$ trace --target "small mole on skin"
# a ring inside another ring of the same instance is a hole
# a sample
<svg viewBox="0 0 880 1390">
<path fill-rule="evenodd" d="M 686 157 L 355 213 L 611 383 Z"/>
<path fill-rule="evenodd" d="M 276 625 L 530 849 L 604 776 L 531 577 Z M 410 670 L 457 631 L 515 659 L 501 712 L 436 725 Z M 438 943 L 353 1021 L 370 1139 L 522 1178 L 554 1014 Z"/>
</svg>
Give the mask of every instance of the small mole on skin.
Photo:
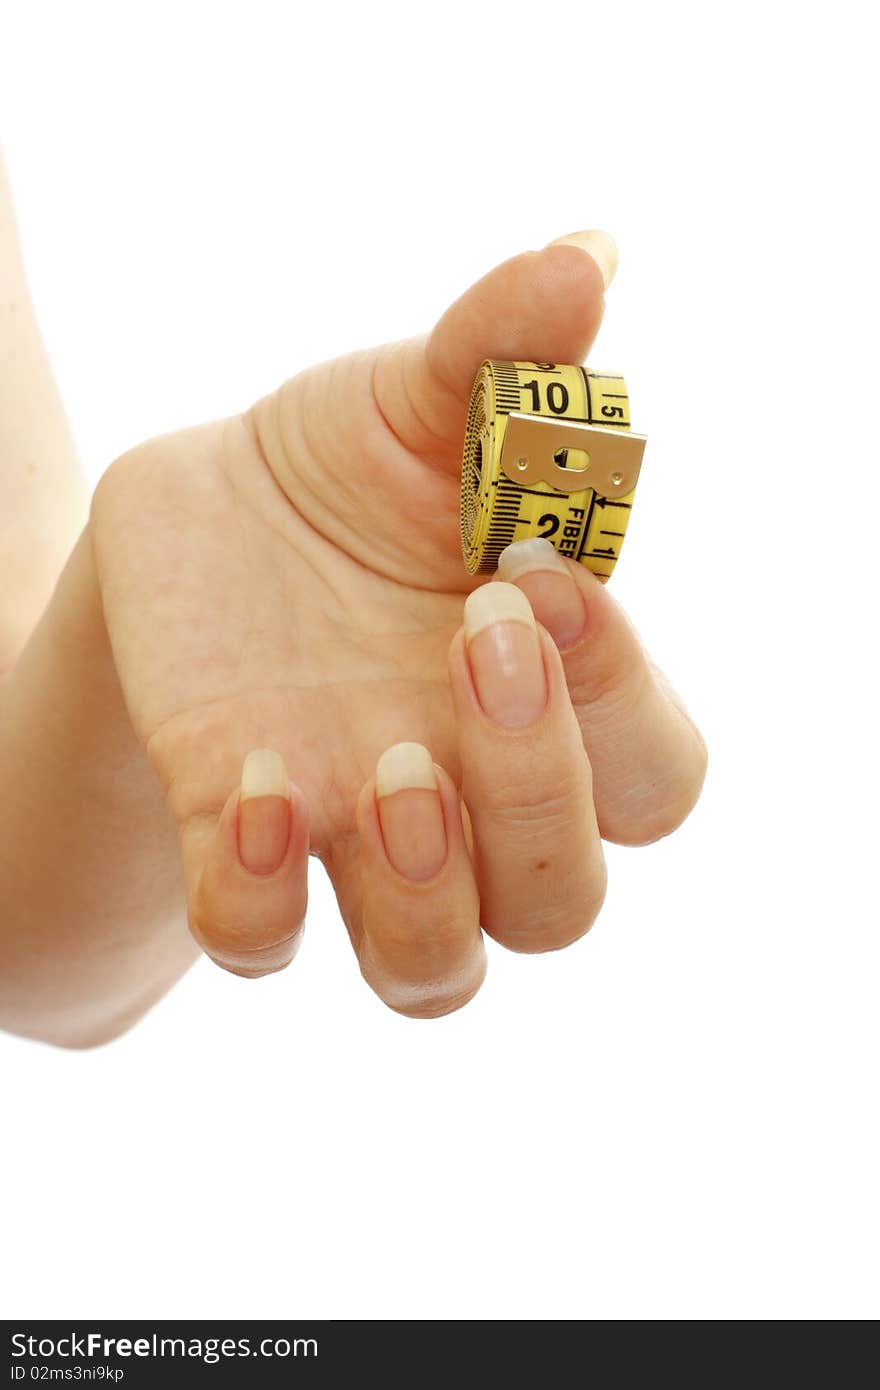
<svg viewBox="0 0 880 1390">
<path fill-rule="evenodd" d="M 539 860 L 535 866 L 536 870 L 541 871 L 547 868 L 548 864 L 548 860 Z"/>
</svg>

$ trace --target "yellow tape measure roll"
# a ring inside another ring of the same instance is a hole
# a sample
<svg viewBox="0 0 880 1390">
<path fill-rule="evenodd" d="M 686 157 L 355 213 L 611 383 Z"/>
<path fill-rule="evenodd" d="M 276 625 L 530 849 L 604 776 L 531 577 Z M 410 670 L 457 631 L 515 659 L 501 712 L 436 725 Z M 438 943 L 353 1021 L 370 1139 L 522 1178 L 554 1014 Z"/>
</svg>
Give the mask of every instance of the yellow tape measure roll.
<svg viewBox="0 0 880 1390">
<path fill-rule="evenodd" d="M 575 366 L 543 362 L 508 362 L 486 359 L 475 377 L 468 411 L 461 480 L 461 528 L 464 562 L 470 574 L 494 572 L 502 550 L 514 541 L 535 535 L 548 539 L 560 553 L 585 564 L 605 583 L 612 573 L 625 536 L 646 438 L 630 431 L 629 400 L 623 377 Z"/>
</svg>

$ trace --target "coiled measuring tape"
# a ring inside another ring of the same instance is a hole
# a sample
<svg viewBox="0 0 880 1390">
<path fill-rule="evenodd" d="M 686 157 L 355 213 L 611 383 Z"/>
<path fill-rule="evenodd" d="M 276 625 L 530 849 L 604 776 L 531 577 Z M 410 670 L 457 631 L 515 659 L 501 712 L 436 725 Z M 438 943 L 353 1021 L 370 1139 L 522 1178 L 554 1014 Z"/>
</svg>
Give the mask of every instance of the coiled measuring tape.
<svg viewBox="0 0 880 1390">
<path fill-rule="evenodd" d="M 494 572 L 503 549 L 514 541 L 535 535 L 549 540 L 559 552 L 589 567 L 604 583 L 610 577 L 624 541 L 646 438 L 630 431 L 628 394 L 623 377 L 571 365 L 486 359 L 476 375 L 469 404 L 463 454 L 461 489 L 461 530 L 464 561 L 470 574 Z"/>
</svg>

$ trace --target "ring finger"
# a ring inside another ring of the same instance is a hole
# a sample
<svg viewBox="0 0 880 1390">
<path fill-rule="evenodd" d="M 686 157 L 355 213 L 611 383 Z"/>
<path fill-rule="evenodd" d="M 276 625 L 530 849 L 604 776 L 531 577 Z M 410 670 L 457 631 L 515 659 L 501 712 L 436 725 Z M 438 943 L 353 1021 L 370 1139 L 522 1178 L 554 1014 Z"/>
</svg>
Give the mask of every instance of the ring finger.
<svg viewBox="0 0 880 1390">
<path fill-rule="evenodd" d="M 415 1017 L 433 1017 L 458 1009 L 474 995 L 482 982 L 486 963 L 473 870 L 463 831 L 458 793 L 447 773 L 433 762 L 425 746 L 407 741 L 389 748 L 379 760 L 375 775 L 364 787 L 357 806 L 359 875 L 336 872 L 334 882 L 365 978 L 384 1001 L 395 1010 Z"/>
</svg>

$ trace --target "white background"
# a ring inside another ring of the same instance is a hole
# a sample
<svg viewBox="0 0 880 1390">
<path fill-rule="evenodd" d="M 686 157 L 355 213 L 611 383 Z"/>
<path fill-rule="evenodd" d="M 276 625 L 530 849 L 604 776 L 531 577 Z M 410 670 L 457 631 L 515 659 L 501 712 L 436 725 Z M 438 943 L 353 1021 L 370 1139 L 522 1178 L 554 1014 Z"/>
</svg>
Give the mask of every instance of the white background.
<svg viewBox="0 0 880 1390">
<path fill-rule="evenodd" d="M 412 1023 L 385 1010 L 361 982 L 326 882 L 316 869 L 307 943 L 288 975 L 244 983 L 201 963 L 133 1034 L 103 1050 L 77 1055 L 2 1037 L 2 1312 L 8 1316 L 317 1316 L 379 1318 L 804 1318 L 876 1316 L 877 1168 L 877 632 L 877 365 L 876 76 L 867 5 L 502 5 L 96 4 L 6 0 L 0 32 L 0 123 L 39 313 L 89 476 L 137 439 L 240 407 L 306 363 L 428 327 L 453 297 L 502 258 L 578 227 L 607 227 L 622 256 L 593 363 L 627 373 L 636 425 L 650 436 L 642 485 L 615 591 L 705 729 L 712 760 L 703 801 L 678 835 L 641 852 L 611 847 L 608 905 L 591 936 L 566 953 L 530 960 L 490 947 L 490 980 L 471 1007 L 438 1023 Z"/>
</svg>

